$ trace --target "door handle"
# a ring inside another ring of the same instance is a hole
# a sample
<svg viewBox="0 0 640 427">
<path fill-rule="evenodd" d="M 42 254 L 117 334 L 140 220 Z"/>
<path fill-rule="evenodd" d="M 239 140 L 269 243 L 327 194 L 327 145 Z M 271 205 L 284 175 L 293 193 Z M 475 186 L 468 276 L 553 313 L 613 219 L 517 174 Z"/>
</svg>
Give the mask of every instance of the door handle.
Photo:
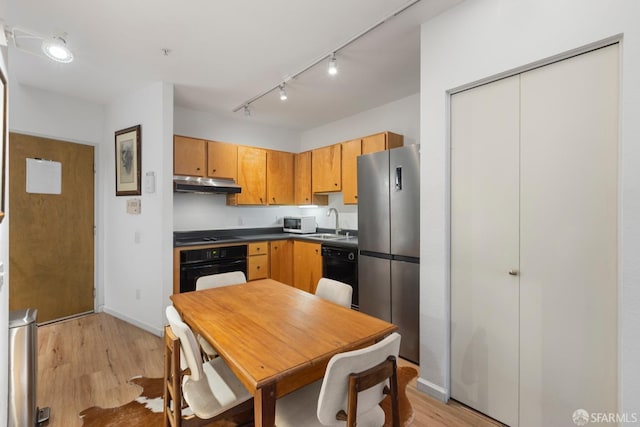
<svg viewBox="0 0 640 427">
<path fill-rule="evenodd" d="M 512 269 L 511 268 L 508 272 L 509 275 L 516 276 L 519 274 L 518 270 Z"/>
<path fill-rule="evenodd" d="M 402 189 L 402 167 L 400 166 L 398 167 L 396 167 L 395 180 L 395 188 L 397 191 L 401 191 Z"/>
</svg>

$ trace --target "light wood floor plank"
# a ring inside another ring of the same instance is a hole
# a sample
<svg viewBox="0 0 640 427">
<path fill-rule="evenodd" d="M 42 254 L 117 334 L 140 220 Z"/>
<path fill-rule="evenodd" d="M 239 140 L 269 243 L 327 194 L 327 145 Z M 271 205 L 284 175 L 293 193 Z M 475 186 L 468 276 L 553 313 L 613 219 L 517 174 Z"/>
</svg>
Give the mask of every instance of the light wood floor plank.
<svg viewBox="0 0 640 427">
<path fill-rule="evenodd" d="M 161 338 L 104 313 L 100 313 L 38 327 L 38 366 L 37 405 L 51 407 L 51 417 L 48 427 L 80 427 L 83 423 L 77 414 L 90 406 L 111 407 L 120 406 L 136 398 L 140 392 L 139 387 L 126 383 L 133 376 L 159 377 L 163 376 L 163 342 Z M 406 389 L 416 414 L 412 426 L 454 427 L 477 426 L 500 426 L 502 425 L 454 401 L 444 404 L 418 391 L 415 378 Z M 400 366 L 416 366 L 401 359 Z"/>
</svg>

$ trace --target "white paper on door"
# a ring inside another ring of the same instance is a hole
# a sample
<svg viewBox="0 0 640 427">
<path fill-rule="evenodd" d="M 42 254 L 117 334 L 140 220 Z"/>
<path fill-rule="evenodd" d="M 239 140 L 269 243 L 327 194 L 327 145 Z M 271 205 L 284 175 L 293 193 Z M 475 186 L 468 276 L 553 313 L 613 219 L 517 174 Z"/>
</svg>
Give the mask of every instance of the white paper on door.
<svg viewBox="0 0 640 427">
<path fill-rule="evenodd" d="M 35 158 L 26 158 L 26 192 L 38 194 L 61 194 L 61 163 L 56 161 L 47 160 Z"/>
</svg>

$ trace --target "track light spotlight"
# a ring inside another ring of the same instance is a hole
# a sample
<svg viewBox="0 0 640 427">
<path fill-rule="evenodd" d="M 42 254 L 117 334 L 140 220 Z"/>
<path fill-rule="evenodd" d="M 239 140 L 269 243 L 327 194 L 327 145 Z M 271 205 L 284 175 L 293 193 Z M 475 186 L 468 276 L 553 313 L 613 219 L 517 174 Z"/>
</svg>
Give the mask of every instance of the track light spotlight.
<svg viewBox="0 0 640 427">
<path fill-rule="evenodd" d="M 53 60 L 57 62 L 67 63 L 72 62 L 74 57 L 72 53 L 66 45 L 66 40 L 62 37 L 57 36 L 44 40 L 42 44 L 42 49 L 46 56 Z"/>
<path fill-rule="evenodd" d="M 279 92 L 280 100 L 283 101 L 287 100 L 287 94 L 285 90 L 285 85 L 283 82 L 279 87 Z"/>
<path fill-rule="evenodd" d="M 247 105 L 244 106 L 244 115 L 247 117 L 249 117 L 251 114 L 248 103 Z"/>
<path fill-rule="evenodd" d="M 329 62 L 328 73 L 331 75 L 335 75 L 338 73 L 337 64 L 335 53 L 333 53 L 331 58 Z"/>
</svg>

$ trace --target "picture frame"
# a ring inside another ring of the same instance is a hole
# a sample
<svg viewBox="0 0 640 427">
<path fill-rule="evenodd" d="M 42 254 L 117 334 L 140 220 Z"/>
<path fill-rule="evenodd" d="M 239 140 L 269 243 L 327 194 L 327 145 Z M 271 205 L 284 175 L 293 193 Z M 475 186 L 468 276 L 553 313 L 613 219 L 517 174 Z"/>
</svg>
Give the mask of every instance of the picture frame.
<svg viewBox="0 0 640 427">
<path fill-rule="evenodd" d="M 141 125 L 138 125 L 121 130 L 115 132 L 115 158 L 116 196 L 126 196 L 141 195 Z"/>
<path fill-rule="evenodd" d="M 1 165 L 0 168 L 1 172 L 0 179 L 0 224 L 5 216 L 5 189 L 6 181 L 5 183 L 6 166 L 7 144 L 7 81 L 2 69 L 0 67 L 0 83 L 2 87 L 0 89 L 0 109 L 1 107 L 0 115 L 2 136 L 1 147 L 2 151 L 0 154 L 1 159 L 0 160 Z"/>
</svg>

